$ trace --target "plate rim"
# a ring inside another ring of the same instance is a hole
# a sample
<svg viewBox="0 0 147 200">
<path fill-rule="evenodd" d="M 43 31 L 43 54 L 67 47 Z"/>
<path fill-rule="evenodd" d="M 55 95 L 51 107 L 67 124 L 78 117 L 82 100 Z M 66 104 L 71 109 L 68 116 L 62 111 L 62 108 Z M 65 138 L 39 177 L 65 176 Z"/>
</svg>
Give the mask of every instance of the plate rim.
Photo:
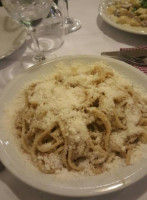
<svg viewBox="0 0 147 200">
<path fill-rule="evenodd" d="M 115 21 L 111 20 L 105 12 L 106 7 L 106 3 L 114 1 L 115 0 L 108 0 L 107 2 L 104 0 L 99 0 L 101 1 L 99 5 L 99 13 L 102 18 L 106 23 L 115 28 L 119 30 L 121 30 L 125 32 L 136 34 L 140 35 L 145 36 L 147 35 L 147 30 L 145 31 L 138 31 L 133 28 L 133 26 L 129 26 L 128 24 L 128 28 L 120 24 L 117 24 Z"/>
<path fill-rule="evenodd" d="M 116 189 L 115 187 L 110 190 L 102 192 L 96 191 L 95 192 L 96 188 L 93 188 L 93 190 L 88 192 L 89 193 L 82 194 L 87 191 L 85 191 L 82 189 L 78 190 L 82 192 L 79 193 L 78 191 L 76 194 L 76 189 L 74 189 L 70 191 L 72 193 L 65 193 L 66 188 L 63 189 L 61 186 L 60 191 L 56 192 L 54 191 L 56 190 L 51 190 L 52 188 L 49 190 L 48 191 L 44 188 L 40 188 L 38 184 L 37 186 L 33 184 L 26 179 L 24 181 L 24 176 L 23 178 L 19 175 L 18 175 L 16 171 L 12 169 L 7 160 L 5 160 L 4 156 L 7 152 L 2 148 L 3 146 L 0 138 L 0 155 L 2 159 L 1 159 L 4 164 L 10 172 L 20 180 L 30 186 L 40 190 L 40 191 L 47 192 L 50 194 L 61 195 L 61 196 L 72 197 L 89 197 L 102 195 L 114 192 L 122 189 L 125 188 L 143 178 L 146 174 L 146 169 L 147 165 L 146 163 L 142 170 L 141 168 L 138 172 L 142 172 L 142 174 L 136 178 L 135 179 L 135 180 L 128 182 L 125 185 L 120 183 Z M 100 59 L 108 61 L 114 61 L 115 63 L 124 65 L 132 69 L 134 72 L 135 73 L 139 74 L 144 80 L 145 78 L 147 83 L 147 77 L 144 73 L 128 64 L 125 63 L 121 61 L 106 57 L 102 56 L 83 55 L 74 55 L 72 56 L 63 56 L 55 58 L 51 60 L 49 59 L 45 61 L 44 60 L 41 64 L 42 65 L 62 60 L 66 59 L 75 58 L 83 58 L 86 56 L 86 57 Z M 40 63 L 38 63 L 27 69 L 26 69 L 23 71 L 12 80 L 8 83 L 8 85 L 3 89 L 2 94 L 0 98 L 0 103 L 5 93 L 5 92 L 9 91 L 10 88 L 13 83 L 27 73 L 31 70 L 34 70 L 37 66 L 37 68 L 41 66 L 40 65 Z M 111 185 L 113 188 L 114 182 Z M 1 132 L 0 134 L 1 136 Z"/>
<path fill-rule="evenodd" d="M 21 26 L 19 27 L 22 27 L 23 33 L 24 35 L 20 43 L 18 44 L 20 45 L 16 45 L 15 48 L 10 49 L 7 51 L 2 55 L 0 55 L 0 60 L 1 60 L 10 55 L 17 50 L 25 43 L 27 35 L 27 29 L 22 25 L 8 15 L 0 15 L 0 18 L 3 20 L 8 17 L 12 22 L 13 20 L 13 23 L 15 23 Z"/>
</svg>

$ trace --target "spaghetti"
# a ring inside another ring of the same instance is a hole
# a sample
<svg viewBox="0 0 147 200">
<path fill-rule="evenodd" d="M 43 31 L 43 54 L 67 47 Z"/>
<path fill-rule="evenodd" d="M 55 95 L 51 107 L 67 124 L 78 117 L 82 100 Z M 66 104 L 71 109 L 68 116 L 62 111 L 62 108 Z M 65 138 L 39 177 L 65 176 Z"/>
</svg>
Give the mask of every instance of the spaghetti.
<svg viewBox="0 0 147 200">
<path fill-rule="evenodd" d="M 125 161 L 127 165 L 131 163 L 131 159 L 134 150 L 139 144 L 147 142 L 147 97 L 136 89 L 122 77 L 114 71 L 105 63 L 100 62 L 95 65 L 89 66 L 81 66 L 68 68 L 64 66 L 56 70 L 54 74 L 41 80 L 30 83 L 23 92 L 24 102 L 22 108 L 17 109 L 15 121 L 15 128 L 23 150 L 31 157 L 33 162 L 42 172 L 51 174 L 64 168 L 70 171 L 79 171 L 90 170 L 93 174 L 98 174 L 107 171 L 106 164 L 111 163 L 118 157 Z"/>
</svg>

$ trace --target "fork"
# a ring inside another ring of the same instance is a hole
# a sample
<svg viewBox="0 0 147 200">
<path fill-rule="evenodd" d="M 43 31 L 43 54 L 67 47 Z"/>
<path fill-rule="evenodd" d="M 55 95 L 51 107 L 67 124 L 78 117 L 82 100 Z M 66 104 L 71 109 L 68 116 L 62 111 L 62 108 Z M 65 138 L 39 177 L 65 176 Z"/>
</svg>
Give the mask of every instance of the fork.
<svg viewBox="0 0 147 200">
<path fill-rule="evenodd" d="M 100 54 L 106 56 L 110 57 L 120 60 L 121 60 L 129 64 L 139 66 L 147 67 L 147 56 L 135 56 L 137 57 L 132 56 L 119 53 L 116 55 L 108 55 L 107 53 L 103 52 Z"/>
<path fill-rule="evenodd" d="M 122 54 L 119 55 L 120 59 L 121 59 L 129 63 L 130 64 L 141 66 L 147 67 L 147 56 L 141 56 L 135 57 Z"/>
</svg>

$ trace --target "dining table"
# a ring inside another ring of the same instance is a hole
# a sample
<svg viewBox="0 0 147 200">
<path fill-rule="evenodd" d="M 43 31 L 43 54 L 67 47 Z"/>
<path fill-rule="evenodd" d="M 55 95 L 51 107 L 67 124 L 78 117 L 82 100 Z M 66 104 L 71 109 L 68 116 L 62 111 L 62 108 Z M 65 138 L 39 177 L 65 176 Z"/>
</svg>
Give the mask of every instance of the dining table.
<svg viewBox="0 0 147 200">
<path fill-rule="evenodd" d="M 131 48 L 138 47 L 147 46 L 147 35 L 136 34 L 121 30 L 111 26 L 103 20 L 99 13 L 99 6 L 100 0 L 69 0 L 69 16 L 74 17 L 80 20 L 81 24 L 81 28 L 78 30 L 71 33 L 66 33 L 64 36 L 64 41 L 61 47 L 52 52 L 47 54 L 49 60 L 50 59 L 57 57 L 72 55 L 93 55 L 100 56 L 101 52 L 108 51 L 118 51 L 122 48 Z M 72 199 L 76 198 L 70 197 L 58 196 L 40 191 L 24 183 L 16 177 L 8 170 L 4 167 L 0 172 L 0 200 L 53 200 Z M 27 36 L 25 42 L 19 48 L 9 55 L 0 60 L 0 94 L 7 84 L 19 74 L 24 70 L 31 67 L 34 63 L 27 55 L 32 51 L 29 46 L 30 40 L 29 36 Z M 82 198 L 79 199 L 96 200 L 96 199 L 103 200 L 147 200 L 147 175 L 141 179 L 125 188 L 114 192 L 97 196 Z M 1 5 L 0 10 L 0 15 L 7 16 L 8 14 L 6 10 Z M 1 32 L 0 35 L 1 38 Z M 1 49 L 1 43 L 0 46 Z"/>
</svg>

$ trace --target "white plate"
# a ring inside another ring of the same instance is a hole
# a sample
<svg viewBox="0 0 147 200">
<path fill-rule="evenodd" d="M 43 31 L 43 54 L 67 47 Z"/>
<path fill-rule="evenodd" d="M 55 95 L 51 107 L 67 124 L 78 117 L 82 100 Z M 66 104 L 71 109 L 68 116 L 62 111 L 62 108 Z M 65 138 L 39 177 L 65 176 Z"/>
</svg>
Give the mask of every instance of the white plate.
<svg viewBox="0 0 147 200">
<path fill-rule="evenodd" d="M 51 61 L 47 61 L 41 65 L 36 65 L 33 67 L 26 70 L 9 83 L 4 90 L 1 96 L 0 101 L 0 157 L 5 166 L 17 177 L 21 180 L 29 185 L 46 192 L 60 195 L 77 197 L 92 196 L 99 195 L 112 192 L 123 188 L 135 182 L 145 176 L 147 172 L 147 158 L 141 161 L 134 165 L 125 167 L 117 172 L 113 173 L 106 173 L 99 175 L 87 177 L 76 178 L 72 179 L 65 176 L 65 181 L 58 179 L 53 175 L 44 174 L 40 172 L 27 160 L 25 156 L 20 153 L 18 146 L 13 135 L 8 131 L 6 129 L 1 122 L 4 114 L 4 107 L 11 101 L 24 85 L 26 83 L 32 80 L 48 73 L 55 69 L 56 64 L 61 61 L 65 63 L 70 67 L 71 63 L 75 61 L 83 62 L 85 64 L 91 63 L 100 60 L 107 60 L 114 69 L 123 74 L 131 80 L 143 87 L 147 91 L 146 84 L 147 86 L 147 76 L 138 70 L 129 65 L 111 58 L 100 57 L 83 55 L 84 56 L 72 56 L 57 58 Z"/>
<path fill-rule="evenodd" d="M 8 16 L 4 16 L 0 15 L 0 59 L 1 59 L 9 55 L 19 48 L 25 41 L 27 34 L 27 30 L 21 25 L 9 17 Z"/>
<path fill-rule="evenodd" d="M 101 0 L 101 2 L 99 6 L 99 12 L 104 21 L 108 23 L 110 25 L 118 29 L 128 32 L 136 34 L 145 35 L 147 35 L 147 27 L 135 27 L 127 25 L 122 25 L 115 22 L 109 14 L 108 16 L 106 9 L 107 11 L 108 4 L 112 3 L 117 0 Z"/>
</svg>

